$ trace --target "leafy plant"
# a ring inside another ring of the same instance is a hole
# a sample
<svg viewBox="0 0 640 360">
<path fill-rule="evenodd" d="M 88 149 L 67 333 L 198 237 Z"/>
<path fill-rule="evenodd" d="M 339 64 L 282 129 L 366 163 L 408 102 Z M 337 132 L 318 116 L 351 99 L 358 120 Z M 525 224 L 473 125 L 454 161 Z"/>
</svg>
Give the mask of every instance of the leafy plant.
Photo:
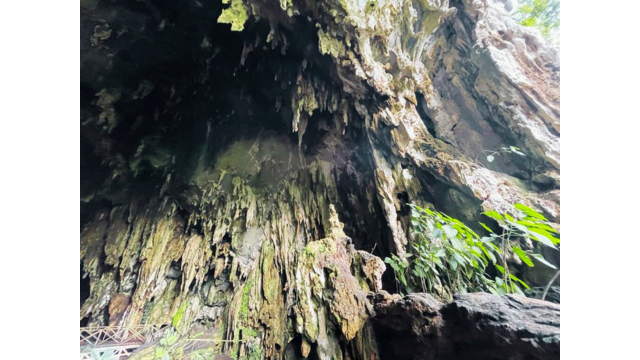
<svg viewBox="0 0 640 360">
<path fill-rule="evenodd" d="M 405 274 L 410 265 L 408 262 L 400 258 L 393 253 L 391 258 L 385 258 L 385 262 L 389 264 L 393 268 L 396 281 L 398 281 L 406 287 L 408 286 Z"/>
<path fill-rule="evenodd" d="M 550 263 L 540 254 L 536 254 L 529 250 L 525 251 L 521 248 L 518 239 L 531 239 L 551 248 L 558 250 L 557 246 L 560 242 L 558 231 L 551 227 L 547 219 L 541 214 L 522 204 L 515 204 L 513 216 L 507 213 L 501 214 L 495 211 L 484 212 L 485 215 L 497 221 L 499 225 L 503 230 L 501 235 L 497 235 L 484 223 L 479 224 L 489 232 L 489 237 L 482 237 L 498 244 L 499 261 L 494 265 L 503 277 L 495 279 L 499 287 L 499 293 L 514 292 L 524 295 L 519 285 L 529 289 L 527 284 L 510 273 L 506 264 L 509 255 L 514 254 L 529 267 L 535 266 L 532 258 L 549 267 L 556 269 L 554 265 Z"/>
<path fill-rule="evenodd" d="M 405 289 L 410 292 L 415 288 L 435 294 L 444 299 L 450 299 L 453 293 L 473 291 L 497 291 L 494 283 L 486 274 L 485 270 L 490 260 L 495 261 L 494 253 L 498 248 L 487 242 L 482 242 L 477 234 L 460 221 L 444 214 L 411 204 L 412 234 L 414 241 L 412 247 L 413 254 L 406 254 L 407 259 L 414 259 L 410 261 L 394 256 L 384 259 L 394 270 L 397 279 L 403 284 Z"/>
<path fill-rule="evenodd" d="M 514 14 L 514 17 L 519 21 L 521 25 L 535 27 L 539 29 L 545 38 L 550 39 L 551 33 L 555 30 L 559 29 L 560 23 L 560 4 L 559 0 L 520 0 L 521 4 Z"/>
<path fill-rule="evenodd" d="M 498 151 L 493 151 L 488 155 L 487 156 L 487 161 L 492 162 L 495 160 L 495 155 L 511 153 L 516 154 L 521 156 L 525 156 L 525 154 L 519 150 L 522 150 L 518 147 L 512 146 L 508 146 L 510 147 L 503 147 Z"/>
<path fill-rule="evenodd" d="M 495 211 L 486 211 L 485 215 L 497 221 L 503 232 L 499 235 L 494 232 L 484 222 L 479 224 L 489 232 L 489 236 L 482 237 L 458 220 L 441 213 L 410 204 L 413 242 L 411 251 L 401 258 L 394 254 L 384 260 L 393 268 L 396 279 L 408 293 L 415 289 L 434 294 L 448 301 L 454 293 L 462 293 L 472 291 L 488 291 L 495 294 L 516 293 L 524 295 L 520 286 L 529 289 L 528 285 L 509 271 L 507 261 L 512 256 L 516 256 L 529 266 L 535 266 L 532 258 L 545 265 L 554 268 L 543 256 L 524 249 L 520 246 L 519 239 L 530 239 L 556 249 L 559 242 L 559 233 L 551 226 L 543 215 L 522 204 L 516 204 L 514 214 L 501 214 Z M 492 280 L 486 272 L 491 263 L 500 275 Z"/>
</svg>

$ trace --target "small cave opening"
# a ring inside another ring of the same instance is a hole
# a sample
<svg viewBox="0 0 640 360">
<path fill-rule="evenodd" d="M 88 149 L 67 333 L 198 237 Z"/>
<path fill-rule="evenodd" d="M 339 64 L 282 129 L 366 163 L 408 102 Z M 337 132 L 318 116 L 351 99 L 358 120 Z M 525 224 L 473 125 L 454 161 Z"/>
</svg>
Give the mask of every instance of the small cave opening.
<svg viewBox="0 0 640 360">
<path fill-rule="evenodd" d="M 398 201 L 399 199 L 400 205 L 400 210 L 397 214 L 402 217 L 410 214 L 409 197 L 408 193 L 405 191 L 403 191 L 396 194 Z"/>
<path fill-rule="evenodd" d="M 172 261 L 170 266 L 165 277 L 165 278 L 170 279 L 177 280 L 181 278 L 182 274 L 182 258 L 181 258 L 176 261 Z"/>
<path fill-rule="evenodd" d="M 325 136 L 330 133 L 334 126 L 332 119 L 332 115 L 327 111 L 316 111 L 308 118 L 306 128 L 302 138 L 301 147 L 302 147 L 301 152 L 306 155 L 311 155 L 317 153 L 317 145 L 322 144 Z M 297 136 L 297 134 L 293 134 Z"/>
<path fill-rule="evenodd" d="M 285 347 L 283 354 L 283 358 L 286 360 L 295 360 L 303 358 L 301 350 L 302 340 L 301 335 L 297 334 L 289 342 Z"/>
<path fill-rule="evenodd" d="M 432 118 L 428 114 L 429 109 L 424 95 L 420 92 L 416 92 L 415 94 L 417 102 L 416 110 L 423 121 L 429 133 L 435 138 L 437 138 L 437 134 L 435 124 Z"/>
</svg>

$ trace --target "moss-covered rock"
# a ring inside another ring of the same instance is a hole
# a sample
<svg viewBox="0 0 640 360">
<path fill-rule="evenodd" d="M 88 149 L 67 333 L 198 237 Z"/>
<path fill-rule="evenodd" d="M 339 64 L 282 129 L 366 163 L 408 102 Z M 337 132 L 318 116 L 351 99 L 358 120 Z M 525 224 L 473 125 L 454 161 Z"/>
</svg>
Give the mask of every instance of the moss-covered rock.
<svg viewBox="0 0 640 360">
<path fill-rule="evenodd" d="M 243 0 L 223 0 L 223 4 L 230 4 L 229 8 L 223 10 L 222 13 L 218 19 L 218 23 L 224 23 L 231 24 L 231 31 L 241 31 L 244 29 L 244 25 L 248 18 L 248 16 Z"/>
<path fill-rule="evenodd" d="M 352 340 L 364 325 L 370 314 L 370 305 L 366 299 L 368 286 L 363 289 L 357 279 L 352 273 L 353 258 L 356 253 L 353 249 L 349 238 L 344 234 L 343 225 L 339 220 L 334 207 L 330 205 L 330 228 L 329 237 L 317 241 L 313 241 L 306 245 L 297 270 L 296 288 L 301 300 L 296 310 L 298 329 L 306 338 L 301 351 L 308 353 L 310 348 L 309 343 L 317 342 L 321 347 L 334 348 L 326 344 L 331 342 L 325 331 L 320 331 L 330 327 L 337 327 L 346 340 Z M 329 354 L 319 354 L 321 359 Z"/>
</svg>

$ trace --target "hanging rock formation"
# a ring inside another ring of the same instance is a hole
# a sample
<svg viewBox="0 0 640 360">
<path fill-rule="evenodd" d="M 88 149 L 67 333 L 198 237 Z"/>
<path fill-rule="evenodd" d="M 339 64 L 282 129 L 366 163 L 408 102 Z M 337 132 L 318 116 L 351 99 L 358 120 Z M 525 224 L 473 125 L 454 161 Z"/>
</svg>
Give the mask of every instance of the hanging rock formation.
<svg viewBox="0 0 640 360">
<path fill-rule="evenodd" d="M 472 224 L 483 210 L 508 211 L 515 202 L 528 204 L 559 224 L 559 55 L 533 30 L 516 25 L 500 3 L 489 0 L 266 1 L 262 0 L 186 0 L 166 1 L 82 0 L 81 7 L 81 325 L 171 324 L 178 340 L 170 346 L 165 342 L 136 357 L 210 358 L 223 353 L 234 358 L 268 359 L 382 359 L 371 318 L 375 312 L 367 296 L 384 288 L 393 291 L 393 275 L 379 259 L 395 253 L 402 258 L 410 247 L 408 203 L 427 204 Z M 503 155 L 488 163 L 485 155 L 504 146 L 520 146 L 526 157 Z M 223 341 L 189 349 L 179 346 L 184 339 L 202 336 Z M 540 287 L 548 277 L 538 276 Z"/>
</svg>

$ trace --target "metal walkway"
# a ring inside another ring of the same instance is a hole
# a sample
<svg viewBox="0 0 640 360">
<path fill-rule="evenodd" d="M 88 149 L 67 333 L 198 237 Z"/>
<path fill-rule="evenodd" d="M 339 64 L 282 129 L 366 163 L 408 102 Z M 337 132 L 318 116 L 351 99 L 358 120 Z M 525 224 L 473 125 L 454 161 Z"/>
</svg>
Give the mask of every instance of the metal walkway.
<svg viewBox="0 0 640 360">
<path fill-rule="evenodd" d="M 144 324 L 136 326 L 124 327 L 112 326 L 80 328 L 80 359 L 93 360 L 118 360 L 125 359 L 135 350 L 144 344 L 152 342 L 161 338 L 164 331 L 169 325 Z"/>
</svg>

